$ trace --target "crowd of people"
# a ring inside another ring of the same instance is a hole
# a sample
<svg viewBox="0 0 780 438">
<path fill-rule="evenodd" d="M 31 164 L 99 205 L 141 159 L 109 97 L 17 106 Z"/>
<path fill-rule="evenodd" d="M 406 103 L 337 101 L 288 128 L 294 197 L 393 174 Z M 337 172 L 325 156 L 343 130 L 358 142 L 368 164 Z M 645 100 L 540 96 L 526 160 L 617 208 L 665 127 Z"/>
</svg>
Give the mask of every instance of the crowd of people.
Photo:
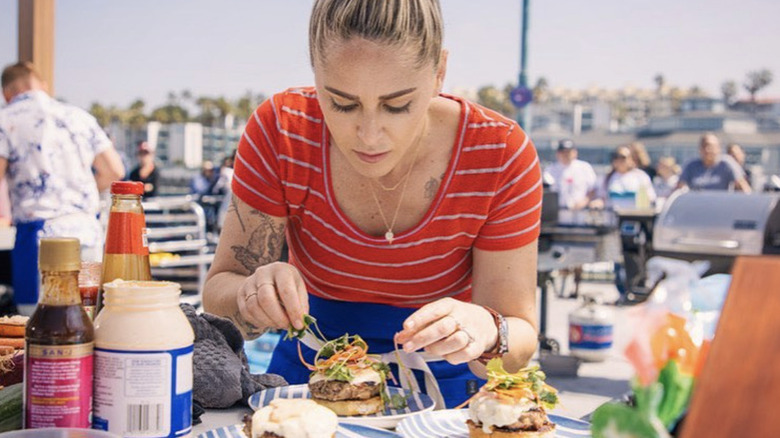
<svg viewBox="0 0 780 438">
<path fill-rule="evenodd" d="M 709 131 L 700 137 L 699 158 L 691 160 L 681 167 L 673 156 L 661 156 L 654 165 L 644 145 L 639 142 L 618 146 L 610 155 L 611 166 L 604 176 L 598 177 L 591 164 L 578 158 L 577 146 L 569 138 L 558 142 L 555 161 L 544 168 L 544 181 L 548 189 L 558 193 L 559 209 L 580 210 L 588 208 L 651 208 L 655 201 L 663 201 L 675 191 L 685 188 L 692 190 L 732 190 L 751 193 L 750 173 L 745 164 L 745 154 L 740 145 L 732 143 L 727 147 L 727 154 L 722 154 L 719 138 Z"/>
</svg>

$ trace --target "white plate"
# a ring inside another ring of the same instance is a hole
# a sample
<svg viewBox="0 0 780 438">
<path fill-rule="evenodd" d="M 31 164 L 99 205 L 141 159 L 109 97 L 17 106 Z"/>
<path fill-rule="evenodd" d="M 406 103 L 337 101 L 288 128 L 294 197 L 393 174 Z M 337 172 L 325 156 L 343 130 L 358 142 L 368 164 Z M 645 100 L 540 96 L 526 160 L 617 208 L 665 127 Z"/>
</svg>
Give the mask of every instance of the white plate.
<svg viewBox="0 0 780 438">
<path fill-rule="evenodd" d="M 398 394 L 407 398 L 407 407 L 399 410 L 389 409 L 379 413 L 363 416 L 339 416 L 339 422 L 343 424 L 355 424 L 371 426 L 381 428 L 393 428 L 403 419 L 411 415 L 432 410 L 434 406 L 433 400 L 425 394 L 410 391 L 395 387 L 388 387 L 391 396 Z M 272 400 L 278 398 L 311 398 L 307 384 L 301 384 L 267 389 L 254 394 L 248 399 L 249 406 L 255 410 L 267 405 Z"/>
<path fill-rule="evenodd" d="M 348 424 L 339 424 L 335 438 L 401 438 L 398 434 L 385 430 L 362 425 Z M 243 423 L 214 429 L 200 434 L 195 438 L 248 438 L 243 429 Z"/>
<path fill-rule="evenodd" d="M 468 410 L 446 410 L 426 412 L 411 416 L 401 421 L 395 430 L 405 438 L 468 438 L 469 434 L 466 422 L 468 418 Z M 587 438 L 591 436 L 589 423 L 579 420 L 548 413 L 549 420 L 556 424 L 556 437 L 575 438 Z"/>
</svg>

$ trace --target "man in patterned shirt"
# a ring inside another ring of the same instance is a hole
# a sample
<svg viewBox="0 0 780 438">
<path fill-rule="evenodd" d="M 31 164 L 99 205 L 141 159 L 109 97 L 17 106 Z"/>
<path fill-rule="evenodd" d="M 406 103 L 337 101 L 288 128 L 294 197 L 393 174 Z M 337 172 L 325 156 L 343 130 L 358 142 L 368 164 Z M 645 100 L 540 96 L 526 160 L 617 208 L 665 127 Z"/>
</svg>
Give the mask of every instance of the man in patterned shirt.
<svg viewBox="0 0 780 438">
<path fill-rule="evenodd" d="M 31 63 L 21 62 L 6 67 L 2 73 L 2 91 L 7 104 L 0 112 L 0 180 L 7 175 L 12 207 L 12 219 L 16 229 L 16 241 L 12 253 L 14 300 L 22 312 L 30 310 L 37 300 L 39 282 L 37 268 L 38 240 L 42 237 L 77 237 L 82 245 L 82 260 L 99 260 L 102 252 L 103 231 L 97 219 L 99 208 L 98 190 L 106 188 L 124 175 L 124 167 L 111 142 L 92 116 L 80 109 L 57 101 L 45 93 L 46 85 Z"/>
</svg>

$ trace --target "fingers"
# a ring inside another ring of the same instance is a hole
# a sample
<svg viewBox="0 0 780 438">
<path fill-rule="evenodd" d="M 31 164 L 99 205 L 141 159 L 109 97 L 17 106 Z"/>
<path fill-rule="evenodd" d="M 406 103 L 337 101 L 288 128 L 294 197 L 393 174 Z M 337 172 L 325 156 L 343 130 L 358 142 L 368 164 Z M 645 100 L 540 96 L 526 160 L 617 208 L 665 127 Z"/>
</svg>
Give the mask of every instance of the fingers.
<svg viewBox="0 0 780 438">
<path fill-rule="evenodd" d="M 289 327 L 290 322 L 297 329 L 301 329 L 304 327 L 303 320 L 303 315 L 308 312 L 308 298 L 303 281 L 298 271 L 290 265 L 283 264 L 287 266 L 275 270 L 274 277 L 275 293 L 277 296 L 275 300 L 277 305 L 281 302 L 283 317 L 286 323 L 283 328 Z M 273 303 L 269 303 L 274 311 L 277 309 Z M 266 310 L 270 316 L 270 310 Z"/>
<path fill-rule="evenodd" d="M 303 329 L 303 315 L 309 311 L 307 294 L 305 284 L 297 269 L 286 263 L 273 263 L 257 269 L 243 284 L 237 296 L 237 301 L 240 314 L 250 323 L 265 327 L 272 327 L 280 329 L 288 329 L 291 324 L 297 329 Z"/>
<path fill-rule="evenodd" d="M 476 342 L 470 342 L 463 348 L 455 352 L 441 356 L 450 363 L 455 364 L 467 363 L 471 361 L 480 356 L 483 352 L 479 346 Z"/>
<path fill-rule="evenodd" d="M 451 313 L 456 302 L 456 300 L 449 298 L 438 300 L 424 306 L 415 312 L 404 322 L 403 326 L 405 330 L 413 330 L 417 328 L 424 327 L 437 320 Z"/>
<path fill-rule="evenodd" d="M 248 297 L 248 302 L 257 305 L 261 311 L 265 313 L 271 321 L 274 327 L 279 328 L 285 328 L 289 327 L 290 322 L 277 294 L 277 287 L 274 283 L 268 282 L 260 282 L 256 279 L 259 283 L 255 284 L 255 296 Z"/>
<path fill-rule="evenodd" d="M 462 330 L 457 330 L 446 338 L 425 347 L 425 351 L 431 354 L 438 356 L 445 357 L 465 348 L 469 345 L 470 339 L 469 334 Z"/>
<path fill-rule="evenodd" d="M 425 348 L 456 333 L 459 329 L 459 324 L 453 317 L 446 315 L 435 322 L 420 330 L 403 343 L 403 347 L 406 352 L 412 352 L 422 348 Z"/>
<path fill-rule="evenodd" d="M 403 330 L 398 333 L 398 342 L 403 343 L 407 342 L 417 333 L 447 315 L 451 314 L 456 301 L 450 298 L 446 298 L 427 304 L 416 311 L 405 320 L 403 324 Z"/>
</svg>

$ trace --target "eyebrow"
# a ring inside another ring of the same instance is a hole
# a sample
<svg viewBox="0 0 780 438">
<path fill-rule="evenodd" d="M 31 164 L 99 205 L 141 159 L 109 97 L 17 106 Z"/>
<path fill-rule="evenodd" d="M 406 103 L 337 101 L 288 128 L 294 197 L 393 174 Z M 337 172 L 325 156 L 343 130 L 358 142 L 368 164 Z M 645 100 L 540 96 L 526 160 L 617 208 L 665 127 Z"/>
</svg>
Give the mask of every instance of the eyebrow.
<svg viewBox="0 0 780 438">
<path fill-rule="evenodd" d="M 416 88 L 410 88 L 406 89 L 387 94 L 379 97 L 379 100 L 391 100 L 405 95 L 416 91 Z M 323 87 L 328 91 L 334 94 L 339 96 L 350 100 L 359 101 L 359 97 L 336 89 L 328 86 Z"/>
</svg>

